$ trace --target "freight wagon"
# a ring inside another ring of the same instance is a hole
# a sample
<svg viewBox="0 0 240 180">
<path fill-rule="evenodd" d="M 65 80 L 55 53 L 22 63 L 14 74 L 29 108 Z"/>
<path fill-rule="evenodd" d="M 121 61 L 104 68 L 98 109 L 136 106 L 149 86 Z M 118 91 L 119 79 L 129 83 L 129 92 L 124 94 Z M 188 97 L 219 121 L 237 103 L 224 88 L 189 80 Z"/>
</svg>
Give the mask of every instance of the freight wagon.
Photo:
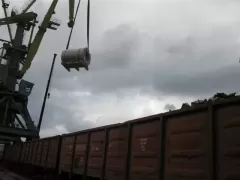
<svg viewBox="0 0 240 180">
<path fill-rule="evenodd" d="M 68 173 L 68 178 L 74 175 L 79 175 L 86 179 L 93 178 L 111 180 L 200 180 L 240 180 L 240 98 L 233 99 L 210 103 L 198 106 L 150 116 L 118 124 L 111 125 L 53 137 L 40 139 L 35 141 L 27 142 L 6 147 L 4 158 L 4 162 L 25 167 L 36 167 L 44 169 L 44 173 L 52 169 L 56 177 L 64 173 Z"/>
</svg>

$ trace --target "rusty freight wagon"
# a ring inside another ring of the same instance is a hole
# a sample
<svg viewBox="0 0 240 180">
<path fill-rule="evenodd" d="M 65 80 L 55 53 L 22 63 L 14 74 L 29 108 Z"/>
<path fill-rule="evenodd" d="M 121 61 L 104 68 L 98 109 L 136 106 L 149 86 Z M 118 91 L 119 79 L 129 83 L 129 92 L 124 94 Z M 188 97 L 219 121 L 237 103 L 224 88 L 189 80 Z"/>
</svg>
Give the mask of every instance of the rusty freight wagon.
<svg viewBox="0 0 240 180">
<path fill-rule="evenodd" d="M 87 178 L 93 178 L 111 180 L 191 180 L 240 180 L 240 98 L 234 98 L 234 99 L 215 102 L 165 113 L 155 115 L 121 123 L 82 131 L 49 138 L 42 139 L 35 141 L 23 143 L 20 155 L 13 158 L 12 153 L 19 154 L 19 146 L 14 145 L 6 148 L 5 157 L 4 161 L 15 163 L 23 167 L 30 164 L 33 166 L 40 167 L 46 170 L 50 169 L 55 170 L 56 179 L 61 173 L 68 173 L 67 178 L 77 175 Z"/>
</svg>

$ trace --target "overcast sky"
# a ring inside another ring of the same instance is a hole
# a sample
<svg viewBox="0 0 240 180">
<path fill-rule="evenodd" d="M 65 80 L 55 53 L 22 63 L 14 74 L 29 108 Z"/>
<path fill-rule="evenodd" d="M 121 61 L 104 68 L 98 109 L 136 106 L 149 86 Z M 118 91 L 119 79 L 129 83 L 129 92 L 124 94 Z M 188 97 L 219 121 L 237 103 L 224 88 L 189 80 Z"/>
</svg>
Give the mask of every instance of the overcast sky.
<svg viewBox="0 0 240 180">
<path fill-rule="evenodd" d="M 61 19 L 61 27 L 56 31 L 48 30 L 41 45 L 38 53 L 24 79 L 35 83 L 34 88 L 30 97 L 29 109 L 33 119 L 37 124 L 52 59 L 54 52 L 58 54 L 51 85 L 51 96 L 47 103 L 41 133 L 42 137 L 74 131 L 128 120 L 157 113 L 163 112 L 172 107 L 180 108 L 182 103 L 210 97 L 217 92 L 238 92 L 240 88 L 240 66 L 239 62 L 240 52 L 240 2 L 236 0 L 112 0 L 91 0 L 90 49 L 92 56 L 92 61 L 88 72 L 83 69 L 78 72 L 74 70 L 70 72 L 66 71 L 61 65 L 61 52 L 65 48 L 70 29 L 67 27 L 68 17 L 68 5 L 67 1 L 60 0 L 57 6 L 55 17 Z M 82 48 L 86 46 L 86 0 L 82 0 L 70 48 Z M 38 13 L 41 21 L 51 2 L 47 0 L 38 0 L 32 9 Z M 10 5 L 20 9 L 24 1 L 20 0 L 12 0 Z M 0 27 L 0 38 L 7 37 L 6 28 Z M 1 11 L 0 17 L 4 15 Z M 28 35 L 25 40 L 27 43 Z"/>
</svg>

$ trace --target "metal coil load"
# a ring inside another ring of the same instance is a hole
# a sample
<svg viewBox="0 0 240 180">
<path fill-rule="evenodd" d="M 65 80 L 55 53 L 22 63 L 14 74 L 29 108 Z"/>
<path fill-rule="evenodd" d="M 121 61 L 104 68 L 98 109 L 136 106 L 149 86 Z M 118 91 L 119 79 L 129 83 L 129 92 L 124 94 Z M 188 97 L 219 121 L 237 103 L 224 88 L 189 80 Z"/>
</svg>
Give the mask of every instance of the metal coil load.
<svg viewBox="0 0 240 180">
<path fill-rule="evenodd" d="M 87 71 L 91 60 L 91 56 L 89 52 L 88 48 L 81 48 L 79 49 L 68 49 L 63 51 L 61 57 L 62 62 L 61 62 L 64 67 L 69 71 L 73 68 L 79 71 L 80 68 L 85 68 Z"/>
</svg>

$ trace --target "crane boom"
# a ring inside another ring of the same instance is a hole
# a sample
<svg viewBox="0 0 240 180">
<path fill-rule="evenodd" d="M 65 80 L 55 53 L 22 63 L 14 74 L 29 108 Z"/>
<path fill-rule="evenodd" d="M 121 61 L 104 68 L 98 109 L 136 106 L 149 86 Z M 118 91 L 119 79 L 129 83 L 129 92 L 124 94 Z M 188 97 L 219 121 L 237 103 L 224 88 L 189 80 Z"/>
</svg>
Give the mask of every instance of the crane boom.
<svg viewBox="0 0 240 180">
<path fill-rule="evenodd" d="M 22 70 L 24 73 L 28 70 L 31 65 L 31 63 L 35 56 L 38 50 L 44 35 L 46 31 L 49 26 L 52 15 L 54 12 L 56 6 L 58 2 L 58 0 L 53 0 L 53 1 L 46 15 L 45 16 L 43 21 L 33 41 L 30 46 L 27 56 L 26 60 L 22 68 Z"/>
<path fill-rule="evenodd" d="M 33 60 L 37 52 L 42 41 L 44 35 L 47 29 L 50 25 L 50 21 L 53 13 L 58 2 L 58 0 L 53 0 L 53 1 L 38 31 L 33 41 L 30 45 L 26 59 L 25 63 L 23 64 L 22 71 L 24 73 L 30 68 L 32 60 Z M 71 29 L 73 27 L 74 23 L 74 12 L 75 0 L 69 0 L 69 20 L 68 25 Z M 33 0 L 29 5 L 25 10 L 30 8 L 31 6 L 35 1 L 36 0 Z M 80 0 L 79 1 L 80 3 Z"/>
<path fill-rule="evenodd" d="M 69 21 L 68 25 L 69 27 L 73 27 L 74 23 L 74 12 L 75 0 L 69 0 Z"/>
<path fill-rule="evenodd" d="M 24 74 L 29 68 L 30 68 L 32 60 L 33 60 L 37 52 L 42 41 L 44 35 L 46 31 L 49 26 L 51 17 L 54 12 L 56 6 L 58 2 L 58 0 L 53 0 L 53 1 L 38 31 L 33 41 L 30 46 L 25 63 L 23 65 L 22 70 Z M 69 0 L 69 21 L 68 25 L 69 27 L 73 27 L 74 23 L 74 10 L 75 0 Z M 31 6 L 35 1 L 34 0 L 29 4 L 29 9 Z"/>
</svg>

